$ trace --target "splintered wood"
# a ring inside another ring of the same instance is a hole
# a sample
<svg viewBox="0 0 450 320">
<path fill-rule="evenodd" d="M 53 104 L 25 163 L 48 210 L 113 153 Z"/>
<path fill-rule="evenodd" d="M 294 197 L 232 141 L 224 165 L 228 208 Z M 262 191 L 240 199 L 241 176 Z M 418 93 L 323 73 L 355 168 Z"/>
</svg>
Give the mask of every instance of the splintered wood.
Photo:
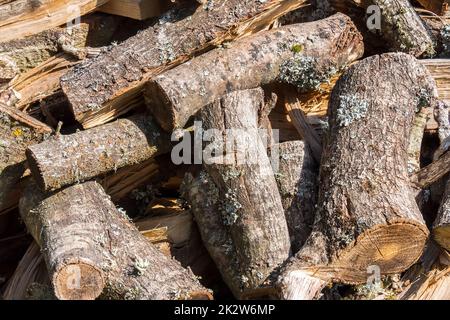
<svg viewBox="0 0 450 320">
<path fill-rule="evenodd" d="M 413 300 L 450 299 L 450 13 L 448 0 L 78 0 L 0 0 L 0 299 L 75 300 L 236 300 L 271 299 L 289 300 L 384 299 Z"/>
</svg>

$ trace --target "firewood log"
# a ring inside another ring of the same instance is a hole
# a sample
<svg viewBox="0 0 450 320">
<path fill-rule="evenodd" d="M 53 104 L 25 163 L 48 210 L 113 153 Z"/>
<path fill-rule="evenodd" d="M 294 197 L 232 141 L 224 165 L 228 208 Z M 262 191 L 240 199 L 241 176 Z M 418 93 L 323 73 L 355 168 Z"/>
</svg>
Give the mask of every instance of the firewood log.
<svg viewBox="0 0 450 320">
<path fill-rule="evenodd" d="M 46 196 L 33 184 L 29 184 L 20 202 L 20 213 L 30 233 L 40 246 L 44 256 L 56 296 L 60 299 L 93 299 L 101 296 L 108 299 L 173 299 L 210 298 L 209 292 L 199 284 L 198 280 L 187 270 L 157 250 L 129 221 L 124 215 L 119 212 L 99 184 L 95 182 L 89 182 L 82 184 L 78 184 Z"/>
<path fill-rule="evenodd" d="M 432 35 L 424 22 L 411 4 L 409 0 L 330 0 L 331 5 L 337 10 L 344 12 L 352 17 L 360 27 L 365 29 L 363 32 L 367 40 L 367 44 L 371 46 L 373 42 L 377 42 L 376 46 L 382 46 L 394 52 L 398 51 L 408 53 L 417 56 L 432 56 L 435 52 L 434 44 Z M 379 10 L 372 10 L 366 11 L 370 6 Z M 373 23 L 372 29 L 367 27 Z M 379 22 L 379 26 L 378 24 L 373 22 Z"/>
<path fill-rule="evenodd" d="M 317 185 L 318 169 L 310 150 L 303 141 L 291 141 L 282 143 L 277 146 L 278 150 L 279 158 L 278 170 L 274 173 L 282 200 L 282 204 L 284 209 L 291 242 L 292 253 L 296 253 L 301 248 L 308 237 L 311 231 L 314 220 L 314 214 L 317 197 Z"/>
<path fill-rule="evenodd" d="M 427 166 L 414 173 L 411 177 L 411 182 L 419 188 L 423 189 L 430 186 L 437 181 L 445 176 L 450 170 L 450 150 L 446 150 L 444 153 L 433 162 Z"/>
<path fill-rule="evenodd" d="M 38 143 L 45 139 L 52 132 L 51 128 L 24 113 L 4 105 L 0 103 L 0 208 L 10 207 L 9 200 L 26 169 L 25 159 L 25 151 L 28 146 Z"/>
<path fill-rule="evenodd" d="M 75 117 L 86 129 L 109 121 L 129 110 L 141 96 L 141 90 L 144 83 L 149 79 L 167 69 L 184 62 L 194 55 L 208 50 L 217 45 L 267 28 L 280 16 L 303 5 L 306 0 L 275 0 L 259 2 L 252 0 L 219 0 L 200 6 L 196 4 L 172 10 L 162 16 L 156 24 L 132 37 L 103 54 L 94 60 L 88 61 L 62 78 L 62 87 L 72 106 Z"/>
<path fill-rule="evenodd" d="M 146 87 L 145 97 L 150 108 L 163 129 L 170 131 L 176 128 L 182 128 L 190 117 L 202 107 L 214 101 L 223 95 L 235 90 L 250 89 L 279 80 L 296 85 L 305 91 L 309 89 L 314 89 L 340 69 L 361 56 L 363 52 L 362 38 L 349 18 L 341 14 L 337 14 L 329 18 L 316 22 L 287 26 L 258 34 L 232 44 L 230 48 L 214 50 L 162 74 L 156 77 Z M 214 73 L 209 69 L 214 65 Z"/>
<path fill-rule="evenodd" d="M 151 118 L 145 114 L 139 114 L 126 119 L 120 119 L 110 124 L 88 130 L 75 133 L 71 135 L 59 135 L 40 144 L 29 148 L 26 153 L 29 165 L 34 178 L 40 187 L 46 191 L 59 189 L 61 187 L 109 173 L 122 167 L 139 163 L 162 153 L 170 151 L 170 140 L 168 136 L 161 132 L 157 125 L 153 124 Z"/>
<path fill-rule="evenodd" d="M 316 296 L 318 292 L 329 280 L 353 284 L 366 282 L 368 266 L 377 265 L 382 274 L 400 273 L 410 266 L 421 256 L 428 235 L 428 231 L 415 200 L 415 191 L 411 184 L 407 169 L 409 137 L 415 114 L 420 108 L 433 105 L 437 97 L 437 90 L 433 79 L 426 69 L 413 57 L 402 53 L 394 53 L 370 57 L 350 67 L 339 80 L 332 92 L 329 114 L 330 127 L 326 139 L 321 166 L 318 207 L 312 234 L 295 258 L 286 265 L 278 282 L 281 297 L 289 299 L 308 299 Z"/>
<path fill-rule="evenodd" d="M 2 19 L 0 19 L 0 42 L 21 38 L 30 35 L 67 23 L 85 14 L 94 10 L 109 0 L 72 0 L 70 4 L 66 1 L 59 0 L 55 1 L 47 0 L 42 0 L 37 2 L 29 2 L 20 10 L 15 10 L 16 6 L 5 5 L 1 5 L 0 8 Z"/>
<path fill-rule="evenodd" d="M 204 159 L 204 177 L 197 181 L 191 176 L 183 189 L 190 204 L 205 244 L 228 286 L 237 298 L 251 295 L 251 291 L 257 288 L 276 267 L 288 258 L 290 250 L 289 235 L 282 205 L 270 161 L 263 143 L 258 135 L 258 115 L 264 105 L 263 91 L 260 89 L 232 92 L 204 108 L 199 116 L 203 122 L 203 130 L 214 129 L 219 130 L 214 134 L 212 145 L 230 145 L 226 150 L 216 150 L 216 158 Z"/>
</svg>

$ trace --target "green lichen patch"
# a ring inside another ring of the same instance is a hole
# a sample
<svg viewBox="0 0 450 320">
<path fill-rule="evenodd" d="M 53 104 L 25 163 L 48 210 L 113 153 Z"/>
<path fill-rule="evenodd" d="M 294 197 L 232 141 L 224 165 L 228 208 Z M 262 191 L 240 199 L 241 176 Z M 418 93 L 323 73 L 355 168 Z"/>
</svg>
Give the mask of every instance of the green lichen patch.
<svg viewBox="0 0 450 320">
<path fill-rule="evenodd" d="M 279 80 L 284 83 L 293 85 L 301 91 L 308 91 L 318 89 L 321 84 L 329 80 L 331 76 L 338 71 L 334 68 L 329 68 L 325 70 L 319 67 L 315 58 L 310 57 L 299 54 L 295 54 L 293 57 L 283 62 L 280 68 Z"/>
<path fill-rule="evenodd" d="M 237 220 L 239 217 L 238 212 L 242 207 L 242 206 L 238 201 L 236 192 L 232 190 L 228 190 L 224 195 L 224 199 L 220 207 L 223 221 L 224 225 L 229 226 L 233 225 Z"/>
<path fill-rule="evenodd" d="M 339 106 L 337 110 L 336 119 L 337 124 L 340 126 L 346 127 L 350 125 L 353 121 L 361 119 L 365 117 L 368 110 L 368 102 L 354 94 L 348 95 L 340 95 L 340 102 Z"/>
<path fill-rule="evenodd" d="M 442 44 L 442 48 L 443 50 L 442 55 L 448 57 L 450 54 L 450 25 L 446 25 L 441 29 L 440 34 Z"/>
</svg>

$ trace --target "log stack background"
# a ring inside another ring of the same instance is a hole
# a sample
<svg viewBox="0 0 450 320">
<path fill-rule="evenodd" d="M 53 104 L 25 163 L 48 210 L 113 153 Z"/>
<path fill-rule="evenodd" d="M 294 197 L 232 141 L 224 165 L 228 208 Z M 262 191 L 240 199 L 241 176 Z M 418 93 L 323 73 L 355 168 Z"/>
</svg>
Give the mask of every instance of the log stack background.
<svg viewBox="0 0 450 320">
<path fill-rule="evenodd" d="M 0 0 L 0 292 L 2 299 L 233 299 L 450 299 L 450 6 L 447 0 L 269 0 L 217 0 L 211 1 L 171 0 L 38 1 Z M 195 121 L 202 121 L 204 130 L 216 129 L 214 139 L 232 140 L 226 129 L 258 130 L 277 129 L 279 135 L 253 136 L 249 145 L 225 150 L 222 157 L 233 160 L 225 165 L 213 162 L 174 164 L 171 154 L 177 147 L 174 137 L 195 138 Z M 369 30 L 367 23 L 374 5 L 380 8 L 380 30 Z M 242 153 L 259 157 L 257 163 L 239 163 Z M 271 166 L 271 154 L 278 154 L 278 171 Z"/>
</svg>

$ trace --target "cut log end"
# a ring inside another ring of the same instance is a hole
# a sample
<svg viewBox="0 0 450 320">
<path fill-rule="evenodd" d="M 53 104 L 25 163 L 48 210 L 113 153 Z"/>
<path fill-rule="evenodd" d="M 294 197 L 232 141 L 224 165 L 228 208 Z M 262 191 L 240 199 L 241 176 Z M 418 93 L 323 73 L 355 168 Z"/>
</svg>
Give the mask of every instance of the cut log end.
<svg viewBox="0 0 450 320">
<path fill-rule="evenodd" d="M 55 293 L 58 299 L 65 300 L 94 300 L 102 293 L 105 283 L 102 272 L 95 267 L 86 263 L 74 262 L 64 265 L 61 269 L 54 273 L 53 282 Z"/>
<path fill-rule="evenodd" d="M 367 276 L 367 268 L 374 265 L 379 267 L 382 274 L 393 274 L 402 272 L 413 264 L 420 258 L 429 233 L 423 225 L 407 222 L 400 222 L 387 225 L 382 225 L 377 228 L 369 230 L 360 236 L 353 247 L 343 254 L 342 258 L 339 263 L 343 271 L 339 278 L 350 283 L 363 281 Z M 362 279 L 356 281 L 353 279 Z"/>
</svg>

